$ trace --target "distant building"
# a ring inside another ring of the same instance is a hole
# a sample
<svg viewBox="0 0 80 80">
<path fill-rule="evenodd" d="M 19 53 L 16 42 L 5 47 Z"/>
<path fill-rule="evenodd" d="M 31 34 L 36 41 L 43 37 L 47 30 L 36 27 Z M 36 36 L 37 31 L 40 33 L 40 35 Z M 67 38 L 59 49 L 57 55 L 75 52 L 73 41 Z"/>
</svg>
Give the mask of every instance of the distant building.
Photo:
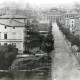
<svg viewBox="0 0 80 80">
<path fill-rule="evenodd" d="M 65 22 L 64 25 L 65 23 L 65 28 L 68 28 L 69 29 L 71 33 L 73 33 L 75 28 L 75 18 L 65 18 Z"/>
<path fill-rule="evenodd" d="M 74 19 L 78 14 L 79 13 L 75 13 L 69 12 L 70 13 L 65 13 L 64 16 L 64 24 L 66 28 L 70 28 L 70 31 L 72 29 L 71 26 L 74 26 Z"/>
<path fill-rule="evenodd" d="M 65 21 L 64 23 L 65 25 L 65 28 L 69 28 L 69 18 L 65 18 L 64 22 Z"/>
<path fill-rule="evenodd" d="M 75 17 L 75 35 L 79 35 L 80 37 L 80 15 L 79 15 Z"/>
<path fill-rule="evenodd" d="M 79 14 L 76 12 L 75 13 L 71 12 L 67 12 L 65 13 L 64 14 L 64 18 L 73 18 Z"/>
<path fill-rule="evenodd" d="M 72 14 L 68 13 L 70 14 L 64 14 L 64 18 L 65 24 L 64 22 L 65 28 L 69 28 L 70 32 L 74 35 L 76 35 L 80 36 L 80 15 L 78 14 L 74 14 L 70 13 Z"/>
<path fill-rule="evenodd" d="M 69 21 L 69 28 L 71 33 L 73 33 L 75 28 L 75 18 L 70 18 Z"/>
<path fill-rule="evenodd" d="M 69 11 L 71 12 L 64 13 L 64 16 L 63 21 L 64 19 L 63 23 L 65 28 L 69 28 L 70 32 L 73 33 L 75 32 L 75 17 L 79 15 L 77 12 Z"/>
<path fill-rule="evenodd" d="M 51 20 L 52 22 L 56 22 L 57 18 L 58 20 L 62 20 L 61 19 L 63 15 L 63 13 L 57 9 L 53 8 L 53 9 L 48 10 L 50 11 L 46 11 L 42 12 L 42 15 L 40 16 L 42 20 Z"/>
</svg>

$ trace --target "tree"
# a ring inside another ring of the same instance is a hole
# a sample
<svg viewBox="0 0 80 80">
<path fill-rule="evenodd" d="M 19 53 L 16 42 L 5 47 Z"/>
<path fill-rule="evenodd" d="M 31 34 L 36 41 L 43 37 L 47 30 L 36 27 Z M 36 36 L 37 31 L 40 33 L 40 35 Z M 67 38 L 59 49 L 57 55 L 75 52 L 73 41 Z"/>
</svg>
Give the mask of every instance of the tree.
<svg viewBox="0 0 80 80">
<path fill-rule="evenodd" d="M 53 49 L 54 51 L 54 42 L 52 34 L 48 34 L 46 38 L 44 39 L 42 47 L 42 50 L 48 54 L 49 56 L 49 52 L 50 54 Z"/>
<path fill-rule="evenodd" d="M 78 45 L 76 46 L 80 47 L 80 40 L 78 35 L 74 35 L 70 33 L 69 29 L 62 27 L 60 23 L 58 21 L 57 23 L 60 29 L 66 37 L 72 44 L 73 45 Z"/>
<path fill-rule="evenodd" d="M 13 45 L 9 45 L 5 46 L 6 45 L 0 45 L 0 62 L 1 66 L 0 64 L 0 69 L 8 69 L 13 61 L 15 59 L 18 52 L 19 51 L 15 48 L 14 47 Z"/>
</svg>

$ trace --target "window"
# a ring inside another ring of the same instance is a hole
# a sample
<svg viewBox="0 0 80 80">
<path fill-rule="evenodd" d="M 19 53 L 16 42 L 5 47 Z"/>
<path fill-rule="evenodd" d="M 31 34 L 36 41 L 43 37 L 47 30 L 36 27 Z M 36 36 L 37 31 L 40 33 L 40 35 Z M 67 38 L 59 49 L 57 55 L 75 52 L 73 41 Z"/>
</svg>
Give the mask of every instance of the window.
<svg viewBox="0 0 80 80">
<path fill-rule="evenodd" d="M 15 27 L 12 28 L 15 29 Z"/>
<path fill-rule="evenodd" d="M 5 29 L 7 29 L 7 26 L 5 26 Z"/>
<path fill-rule="evenodd" d="M 4 39 L 7 39 L 7 34 L 4 34 Z"/>
</svg>

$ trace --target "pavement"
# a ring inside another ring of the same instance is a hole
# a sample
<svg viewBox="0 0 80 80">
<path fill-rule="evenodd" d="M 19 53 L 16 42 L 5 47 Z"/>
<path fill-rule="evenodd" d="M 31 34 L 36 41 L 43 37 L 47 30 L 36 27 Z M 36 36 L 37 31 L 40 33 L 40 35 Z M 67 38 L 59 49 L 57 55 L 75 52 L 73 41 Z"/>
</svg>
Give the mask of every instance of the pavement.
<svg viewBox="0 0 80 80">
<path fill-rule="evenodd" d="M 55 41 L 54 39 L 55 43 L 54 41 L 55 47 L 55 53 L 51 54 L 53 55 L 52 68 L 51 75 L 52 73 L 51 78 L 53 80 L 80 80 L 80 67 L 79 63 L 77 59 L 71 50 L 69 44 L 68 46 L 67 42 L 64 37 L 62 33 L 59 29 L 59 28 L 56 23 L 53 23 L 52 26 L 53 26 L 52 30 L 52 34 L 53 34 Z"/>
</svg>

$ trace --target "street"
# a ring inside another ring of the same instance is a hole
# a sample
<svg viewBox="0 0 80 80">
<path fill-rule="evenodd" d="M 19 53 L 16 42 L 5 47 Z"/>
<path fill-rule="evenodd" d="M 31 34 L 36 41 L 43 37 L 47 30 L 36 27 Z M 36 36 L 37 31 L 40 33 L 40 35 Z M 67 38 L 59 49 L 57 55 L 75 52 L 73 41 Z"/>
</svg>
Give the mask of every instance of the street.
<svg viewBox="0 0 80 80">
<path fill-rule="evenodd" d="M 52 30 L 52 34 L 53 34 L 55 41 L 54 39 L 55 43 L 54 41 L 55 45 L 55 54 L 53 53 L 54 58 L 53 56 L 52 69 L 52 73 L 51 71 L 52 76 L 52 78 L 51 76 L 52 80 L 80 80 L 80 67 L 78 66 L 80 66 L 76 58 L 73 54 L 68 44 L 67 43 L 67 42 L 64 38 L 62 33 L 59 29 L 56 23 L 53 23 L 52 26 L 53 26 Z"/>
</svg>

